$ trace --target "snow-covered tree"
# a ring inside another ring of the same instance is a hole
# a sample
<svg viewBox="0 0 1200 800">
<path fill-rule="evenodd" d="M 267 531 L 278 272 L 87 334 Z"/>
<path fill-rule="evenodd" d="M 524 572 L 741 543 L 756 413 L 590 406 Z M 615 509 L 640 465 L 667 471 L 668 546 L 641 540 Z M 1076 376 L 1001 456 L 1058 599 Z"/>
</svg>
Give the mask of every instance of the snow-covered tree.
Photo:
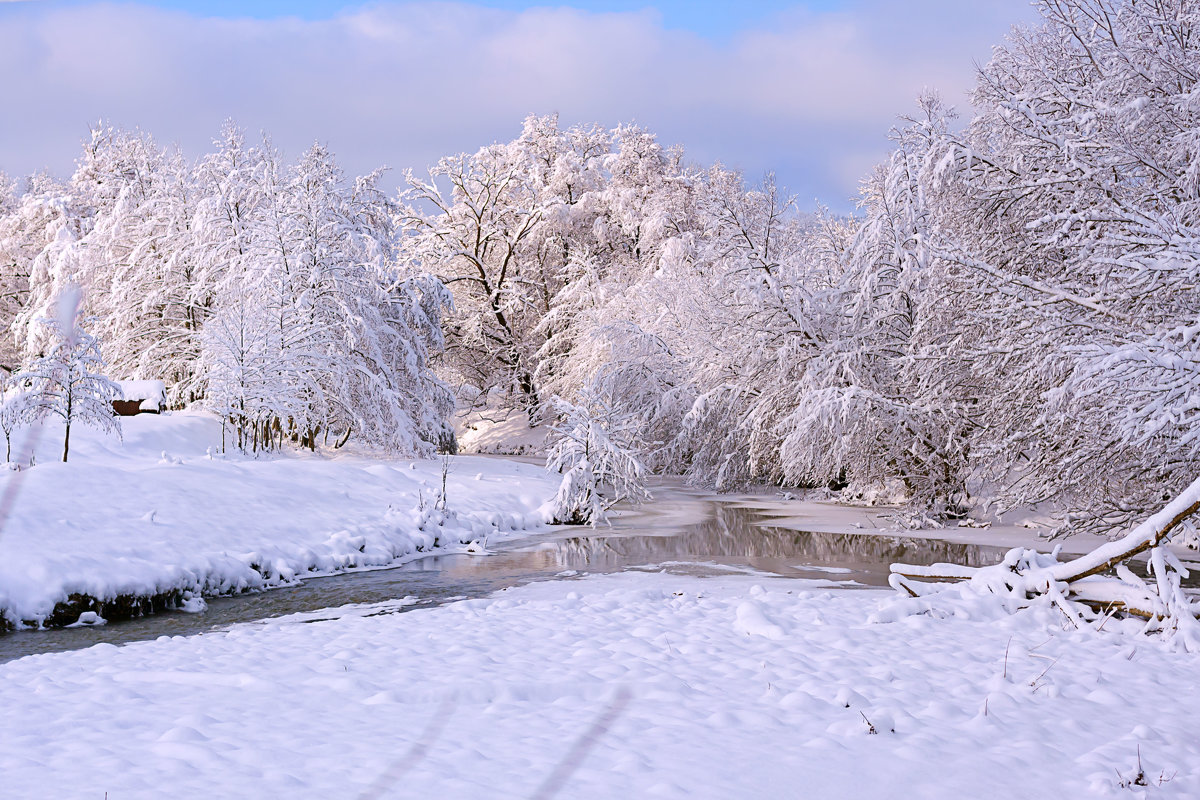
<svg viewBox="0 0 1200 800">
<path fill-rule="evenodd" d="M 64 292 L 58 301 L 58 316 L 44 321 L 51 332 L 51 344 L 46 353 L 30 362 L 13 380 L 21 387 L 27 387 L 28 414 L 34 419 L 59 418 L 64 424 L 63 462 L 68 460 L 72 424 L 85 424 L 120 435 L 120 423 L 114 412 L 112 401 L 121 397 L 120 386 L 104 375 L 105 366 L 97 339 L 79 327 L 77 318 L 80 296 L 77 290 Z"/>
<path fill-rule="evenodd" d="M 1200 389 L 1193 337 L 1200 272 L 1196 152 L 1200 152 L 1196 96 L 1200 51 L 1194 45 L 1200 10 L 1183 0 L 1145 3 L 1128 0 L 1057 0 L 1037 4 L 1044 23 L 1014 31 L 981 72 L 974 98 L 977 114 L 962 135 L 946 137 L 927 188 L 937 195 L 937 256 L 950 265 L 958 298 L 969 305 L 969 324 L 982 333 L 973 367 L 984 381 L 981 409 L 988 434 L 980 443 L 1008 504 L 1050 501 L 1088 511 L 1072 527 L 1126 525 L 1190 483 L 1200 465 L 1190 400 Z"/>
<path fill-rule="evenodd" d="M 689 375 L 694 397 L 667 452 L 688 464 L 690 477 L 728 490 L 755 480 L 780 480 L 777 427 L 779 416 L 796 403 L 790 394 L 822 338 L 813 301 L 818 294 L 808 261 L 809 221 L 796 213 L 793 201 L 782 192 L 769 174 L 761 186 L 747 187 L 740 174 L 714 166 L 695 190 L 699 229 L 696 235 L 681 238 L 682 253 L 671 247 L 655 280 L 659 297 L 667 297 L 674 283 L 682 288 L 678 298 L 668 301 L 678 322 L 662 334 L 671 341 L 673 350 L 686 358 L 683 374 Z"/>
<path fill-rule="evenodd" d="M 315 145 L 289 168 L 268 141 L 246 152 L 235 129 L 227 129 L 221 155 L 205 168 L 243 165 L 236 184 L 228 171 L 212 173 L 215 196 L 205 203 L 198 236 L 200 242 L 222 242 L 223 264 L 205 268 L 213 275 L 212 304 L 202 335 L 201 367 L 207 386 L 206 404 L 230 422 L 237 445 L 245 449 L 272 448 L 289 439 L 311 449 L 331 434 L 336 447 L 353 435 L 370 445 L 405 453 L 428 453 L 447 437 L 446 418 L 452 407 L 448 390 L 432 372 L 430 360 L 442 348 L 441 317 L 450 300 L 441 284 L 395 261 L 392 205 L 378 187 L 380 172 L 347 183 L 328 149 Z M 214 264 L 211 253 L 197 263 Z"/>
<path fill-rule="evenodd" d="M 447 353 L 448 365 L 466 381 L 484 391 L 496 386 L 516 394 L 520 406 L 534 418 L 541 401 L 535 380 L 537 340 L 532 335 L 539 321 L 540 296 L 547 288 L 536 277 L 528 249 L 548 211 L 535 190 L 526 159 L 518 146 L 496 144 L 472 154 L 443 158 L 430 171 L 427 181 L 407 175 L 405 258 L 419 269 L 436 274 L 455 294 L 455 314 L 448 320 L 453 339 Z M 422 205 L 436 209 L 434 216 L 420 213 Z"/>
<path fill-rule="evenodd" d="M 589 274 L 614 294 L 655 270 L 661 249 L 683 222 L 669 198 L 686 191 L 678 152 L 666 152 L 649 132 L 626 126 L 608 132 L 594 125 L 561 129 L 555 117 L 530 117 L 517 140 L 441 160 L 425 181 L 409 174 L 401 258 L 442 278 L 455 296 L 455 311 L 449 318 L 446 372 L 484 398 L 495 387 L 513 398 L 511 404 L 536 419 L 544 382 L 555 382 L 560 369 L 574 370 L 572 349 L 577 339 L 573 317 L 579 308 L 596 308 L 587 292 L 570 285 Z"/>
<path fill-rule="evenodd" d="M 30 396 L 20 381 L 6 375 L 0 378 L 0 431 L 4 434 L 6 445 L 5 463 L 12 463 L 12 451 L 13 435 L 20 429 L 29 425 L 33 418 L 33 407 Z"/>
<path fill-rule="evenodd" d="M 26 191 L 17 202 L 14 212 L 0 221 L 0 260 L 4 267 L 6 285 L 12 287 L 5 307 L 6 341 L 4 349 L 10 362 L 5 367 L 11 371 L 29 356 L 39 354 L 47 342 L 49 332 L 39 320 L 55 315 L 55 298 L 77 282 L 81 267 L 79 242 L 90 226 L 91 213 L 86 203 L 74 197 L 66 186 L 45 175 L 36 175 L 30 181 Z"/>
<path fill-rule="evenodd" d="M 950 114 L 935 96 L 922 98 L 922 115 L 892 134 L 897 149 L 864 185 L 861 222 L 845 253 L 846 264 L 831 300 L 841 313 L 829 315 L 828 339 L 802 376 L 794 409 L 783 423 L 788 432 L 781 445 L 783 472 L 788 481 L 812 485 L 846 482 L 859 491 L 883 488 L 893 482 L 906 501 L 939 514 L 961 515 L 968 509 L 971 441 L 980 424 L 974 415 L 980 382 L 974 380 L 964 350 L 973 329 L 965 320 L 942 263 L 930 249 L 936 218 L 925 188 L 930 156 L 945 135 Z"/>
<path fill-rule="evenodd" d="M 22 204 L 17 192 L 17 183 L 0 171 L 0 373 L 0 379 L 15 371 L 20 361 L 20 353 L 11 334 L 11 327 L 17 315 L 28 301 L 29 288 L 28 281 L 31 258 L 25 245 L 29 232 L 20 219 L 18 212 Z"/>
<path fill-rule="evenodd" d="M 178 150 L 161 150 L 148 135 L 111 132 L 91 151 L 91 162 L 72 182 L 89 179 L 94 171 L 102 171 L 117 188 L 110 206 L 97 214 L 85 241 L 86 253 L 81 280 L 88 288 L 88 313 L 95 321 L 95 334 L 102 339 L 111 371 L 125 378 L 163 378 L 171 387 L 176 401 L 186 399 L 187 387 L 193 387 L 199 352 L 199 334 L 206 311 L 203 300 L 206 295 L 194 262 L 196 250 L 192 243 L 197 191 L 189 167 Z"/>
<path fill-rule="evenodd" d="M 278 389 L 272 382 L 277 373 L 272 367 L 268 332 L 272 329 L 260 302 L 253 296 L 253 284 L 235 282 L 235 276 L 230 276 L 220 285 L 226 292 L 217 309 L 208 319 L 201 334 L 201 360 L 204 365 L 206 384 L 205 406 L 219 415 L 231 428 L 234 444 L 240 449 L 257 451 L 261 445 L 258 438 L 280 411 L 275 405 Z"/>
</svg>

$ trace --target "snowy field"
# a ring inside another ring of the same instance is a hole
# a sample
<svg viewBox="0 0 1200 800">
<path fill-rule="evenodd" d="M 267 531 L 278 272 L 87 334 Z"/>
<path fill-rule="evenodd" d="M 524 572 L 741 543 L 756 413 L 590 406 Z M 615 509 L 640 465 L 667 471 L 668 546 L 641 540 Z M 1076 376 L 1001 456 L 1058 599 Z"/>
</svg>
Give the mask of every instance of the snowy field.
<svg viewBox="0 0 1200 800">
<path fill-rule="evenodd" d="M 1197 797 L 1200 793 L 1200 697 L 1194 690 L 1200 659 L 1130 635 L 1064 630 L 1054 612 L 991 613 L 983 603 L 958 618 L 899 617 L 893 622 L 870 622 L 895 596 L 883 591 L 817 591 L 798 581 L 756 576 L 703 578 L 631 572 L 534 585 L 434 608 L 387 614 L 396 604 L 241 625 L 223 633 L 29 657 L 0 666 L 0 774 L 9 797 L 128 798 L 155 796 L 341 798 L 623 798 L 824 798 Z M 1139 752 L 1144 786 L 1137 784 Z"/>
<path fill-rule="evenodd" d="M 330 456 L 290 452 L 259 458 L 221 454 L 220 422 L 206 414 L 179 413 L 163 416 L 143 415 L 124 419 L 124 440 L 81 427 L 73 431 L 70 463 L 61 464 L 61 430 L 47 427 L 38 441 L 35 468 L 0 473 L 0 493 L 19 480 L 15 502 L 0 533 L 0 612 L 9 624 L 40 621 L 72 594 L 102 599 L 187 592 L 213 594 L 284 584 L 300 576 L 395 563 L 433 548 L 462 549 L 470 542 L 542 525 L 537 509 L 556 490 L 558 482 L 537 466 L 476 457 L 454 457 L 447 479 L 447 513 L 435 509 L 441 489 L 441 460 L 387 461 L 352 452 Z"/>
</svg>

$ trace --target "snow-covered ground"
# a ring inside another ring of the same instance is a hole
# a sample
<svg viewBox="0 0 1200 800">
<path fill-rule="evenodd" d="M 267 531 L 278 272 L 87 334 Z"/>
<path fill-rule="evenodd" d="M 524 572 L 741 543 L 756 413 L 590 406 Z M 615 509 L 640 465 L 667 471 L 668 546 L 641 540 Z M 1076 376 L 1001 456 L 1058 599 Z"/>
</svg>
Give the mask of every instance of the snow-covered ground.
<svg viewBox="0 0 1200 800">
<path fill-rule="evenodd" d="M 73 430 L 70 462 L 61 464 L 61 430 L 48 426 L 38 441 L 35 468 L 0 473 L 0 496 L 16 481 L 15 500 L 0 531 L 0 612 L 9 624 L 42 620 L 61 602 L 76 594 L 104 600 L 188 592 L 213 594 L 287 583 L 299 576 L 394 563 L 435 547 L 463 549 L 465 542 L 541 526 L 537 507 L 553 495 L 558 482 L 536 466 L 479 457 L 453 457 L 447 479 L 447 514 L 435 509 L 441 490 L 442 460 L 390 461 L 353 453 L 327 455 L 290 452 L 259 458 L 221 455 L 221 428 L 216 418 L 200 412 L 141 416 L 123 419 L 124 440 L 78 426 Z M 27 464 L 27 449 L 17 444 L 14 449 Z"/>
<path fill-rule="evenodd" d="M 758 576 L 698 577 L 629 572 L 531 585 L 486 598 L 390 615 L 385 607 L 345 609 L 340 619 L 305 623 L 312 615 L 234 627 L 229 632 L 29 657 L 0 666 L 0 774 L 8 797 L 123 798 L 159 796 L 341 798 L 504 798 L 557 797 L 820 798 L 1200 797 L 1200 695 L 1193 691 L 1200 658 L 1129 634 L 1067 630 L 1049 608 L 1008 615 L 983 604 L 943 621 L 921 616 L 870 622 L 895 596 L 883 591 L 818 591 L 799 581 Z"/>
</svg>

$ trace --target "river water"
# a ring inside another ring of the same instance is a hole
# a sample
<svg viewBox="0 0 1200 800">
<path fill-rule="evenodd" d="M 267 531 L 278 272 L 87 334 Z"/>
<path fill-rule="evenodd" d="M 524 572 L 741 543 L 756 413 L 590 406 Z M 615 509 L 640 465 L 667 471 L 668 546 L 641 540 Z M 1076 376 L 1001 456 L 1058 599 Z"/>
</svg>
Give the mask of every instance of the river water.
<svg viewBox="0 0 1200 800">
<path fill-rule="evenodd" d="M 411 605 L 389 608 L 397 613 L 466 597 L 476 597 L 533 581 L 638 568 L 703 574 L 756 571 L 789 577 L 837 581 L 837 587 L 885 586 L 890 565 L 895 562 L 922 564 L 948 562 L 975 566 L 999 562 L 1005 549 L 894 535 L 813 533 L 763 525 L 764 516 L 734 500 L 674 487 L 663 487 L 645 508 L 624 512 L 609 528 L 566 528 L 525 539 L 492 545 L 487 555 L 434 555 L 393 568 L 351 572 L 305 580 L 294 586 L 209 600 L 207 610 L 199 613 L 170 612 L 99 626 L 0 634 L 0 662 L 36 653 L 78 649 L 102 642 L 115 644 L 218 630 L 234 624 L 351 604 L 367 604 L 412 597 Z"/>
</svg>

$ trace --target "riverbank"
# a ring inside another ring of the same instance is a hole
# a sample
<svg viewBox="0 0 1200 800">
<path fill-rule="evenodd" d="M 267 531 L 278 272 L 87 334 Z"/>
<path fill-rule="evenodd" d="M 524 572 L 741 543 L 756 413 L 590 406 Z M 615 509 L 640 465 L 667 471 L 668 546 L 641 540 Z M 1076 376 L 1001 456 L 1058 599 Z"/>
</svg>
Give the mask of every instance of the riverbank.
<svg viewBox="0 0 1200 800">
<path fill-rule="evenodd" d="M 812 590 L 802 581 L 756 576 L 695 577 L 628 572 L 534 584 L 483 598 L 390 615 L 388 607 L 354 608 L 271 621 L 198 636 L 29 657 L 0 666 L 0 772 L 12 797 L 144 797 L 169 792 L 219 797 L 358 798 L 374 797 L 530 798 L 557 784 L 559 797 L 1013 797 L 1028 794 L 1068 797 L 1193 797 L 1200 793 L 1200 697 L 1191 691 L 1200 658 L 1122 632 L 1066 630 L 1051 607 L 1010 614 L 984 604 L 951 618 L 889 616 L 892 592 Z"/>
<path fill-rule="evenodd" d="M 317 453 L 285 452 L 257 458 L 222 452 L 222 430 L 218 419 L 199 412 L 125 418 L 123 440 L 86 429 L 74 429 L 70 463 L 58 463 L 62 432 L 50 426 L 37 437 L 34 468 L 0 471 L 0 495 L 17 483 L 0 535 L 0 627 L 94 623 L 166 607 L 201 607 L 203 597 L 285 585 L 301 577 L 399 563 L 431 551 L 450 552 L 482 547 L 482 542 L 544 527 L 538 507 L 555 492 L 558 482 L 537 466 L 468 455 L 449 459 L 442 498 L 443 459 L 394 461 L 354 451 Z M 28 465 L 31 436 L 14 442 L 14 452 Z"/>
</svg>

